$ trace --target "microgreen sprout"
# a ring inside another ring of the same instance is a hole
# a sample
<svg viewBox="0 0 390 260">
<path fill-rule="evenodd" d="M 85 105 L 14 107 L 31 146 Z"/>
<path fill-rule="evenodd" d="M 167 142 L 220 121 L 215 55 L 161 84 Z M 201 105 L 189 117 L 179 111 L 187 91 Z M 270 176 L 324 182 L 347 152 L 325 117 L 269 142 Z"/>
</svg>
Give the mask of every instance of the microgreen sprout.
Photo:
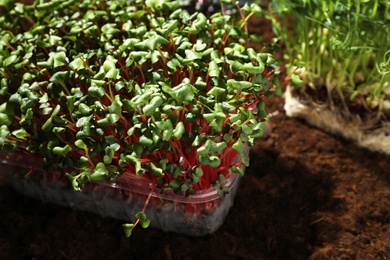
<svg viewBox="0 0 390 260">
<path fill-rule="evenodd" d="M 129 1 L 55 0 L 49 2 L 37 1 L 32 5 L 8 2 L 6 14 L 0 18 L 0 73 L 1 77 L 0 96 L 0 147 L 4 152 L 24 151 L 43 160 L 45 170 L 64 172 L 75 190 L 80 190 L 89 182 L 112 181 L 132 174 L 151 181 L 162 191 L 172 190 L 176 193 L 188 196 L 198 191 L 214 186 L 222 197 L 227 191 L 224 187 L 225 180 L 233 172 L 244 174 L 240 166 L 250 164 L 245 145 L 252 146 L 264 133 L 268 119 L 263 99 L 280 91 L 276 69 L 279 65 L 271 54 L 245 47 L 249 37 L 245 25 L 251 15 L 260 16 L 263 10 L 256 4 L 246 4 L 241 7 L 234 1 L 223 1 L 224 5 L 238 9 L 233 15 L 213 14 L 210 18 L 199 12 L 189 13 L 180 8 L 180 1 Z M 136 215 L 139 223 L 146 228 L 149 222 L 142 211 Z M 128 236 L 135 225 L 126 224 L 124 227 Z M 234 161 L 239 154 L 241 161 Z"/>
</svg>

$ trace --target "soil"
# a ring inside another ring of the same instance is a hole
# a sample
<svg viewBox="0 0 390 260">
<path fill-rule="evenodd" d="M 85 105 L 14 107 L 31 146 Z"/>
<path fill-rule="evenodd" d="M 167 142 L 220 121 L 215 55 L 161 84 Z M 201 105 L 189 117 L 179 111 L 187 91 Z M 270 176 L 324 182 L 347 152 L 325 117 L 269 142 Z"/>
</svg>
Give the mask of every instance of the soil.
<svg viewBox="0 0 390 260">
<path fill-rule="evenodd" d="M 201 237 L 192 237 L 151 228 L 145 229 L 137 228 L 129 239 L 125 238 L 122 229 L 123 221 L 105 218 L 89 213 L 77 211 L 23 197 L 4 185 L 0 185 L 0 259 L 223 259 L 390 259 L 390 161 L 388 156 L 369 151 L 341 138 L 310 126 L 301 120 L 287 117 L 283 109 L 284 98 L 276 97 L 268 100 L 268 111 L 271 115 L 272 132 L 251 149 L 251 163 L 240 183 L 234 203 L 223 226 L 213 234 Z M 254 27 L 261 33 L 270 32 L 268 24 L 259 23 Z"/>
</svg>

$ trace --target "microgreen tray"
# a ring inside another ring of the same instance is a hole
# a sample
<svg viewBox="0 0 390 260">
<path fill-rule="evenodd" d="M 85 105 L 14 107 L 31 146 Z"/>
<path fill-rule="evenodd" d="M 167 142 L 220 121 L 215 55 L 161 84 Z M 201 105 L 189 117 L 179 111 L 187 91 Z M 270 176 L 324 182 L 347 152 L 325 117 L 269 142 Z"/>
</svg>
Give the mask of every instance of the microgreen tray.
<svg viewBox="0 0 390 260">
<path fill-rule="evenodd" d="M 41 170 L 34 159 L 16 154 L 7 155 L 0 153 L 0 174 L 4 175 L 5 182 L 19 193 L 46 203 L 52 203 L 80 210 L 98 214 L 102 217 L 110 217 L 128 222 L 135 221 L 135 214 L 143 209 L 146 199 L 151 196 L 145 211 L 151 222 L 150 226 L 169 232 L 175 232 L 193 236 L 200 236 L 209 234 L 217 230 L 223 223 L 233 203 L 234 197 L 239 183 L 240 175 L 231 173 L 225 185 L 230 190 L 223 198 L 219 197 L 216 189 L 212 188 L 205 190 L 199 191 L 194 195 L 187 196 L 178 195 L 170 191 L 166 191 L 161 194 L 157 189 L 153 189 L 154 185 L 146 179 L 141 179 L 135 175 L 125 179 L 121 178 L 113 182 L 88 183 L 81 193 L 73 190 L 67 178 L 58 173 L 48 173 Z"/>
</svg>

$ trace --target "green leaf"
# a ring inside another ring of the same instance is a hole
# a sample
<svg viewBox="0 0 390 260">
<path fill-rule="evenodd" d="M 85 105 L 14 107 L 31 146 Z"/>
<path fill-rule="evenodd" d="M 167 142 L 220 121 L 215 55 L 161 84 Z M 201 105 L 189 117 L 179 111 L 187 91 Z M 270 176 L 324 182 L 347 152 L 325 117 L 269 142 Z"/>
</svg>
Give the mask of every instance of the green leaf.
<svg viewBox="0 0 390 260">
<path fill-rule="evenodd" d="M 164 45 L 169 43 L 169 40 L 168 40 L 161 36 L 157 34 L 153 33 L 153 35 L 152 36 L 148 36 L 150 37 L 143 41 L 135 44 L 135 48 L 136 47 L 142 50 L 147 50 L 151 51 L 155 50 L 157 45 L 160 44 L 160 45 Z"/>
<path fill-rule="evenodd" d="M 121 110 L 122 105 L 120 101 L 114 100 L 108 108 L 108 111 L 111 113 L 119 115 L 122 113 L 122 108 Z"/>
<path fill-rule="evenodd" d="M 251 74 L 260 74 L 264 72 L 265 68 L 266 67 L 262 64 L 258 65 L 260 66 L 255 66 L 251 63 L 246 63 L 243 65 L 243 69 L 247 72 Z"/>
<path fill-rule="evenodd" d="M 219 67 L 216 61 L 212 60 L 209 64 L 208 72 L 210 77 L 219 77 L 220 73 Z"/>
<path fill-rule="evenodd" d="M 108 171 L 104 163 L 102 162 L 101 162 L 97 164 L 94 172 L 91 174 L 89 176 L 92 181 L 101 181 L 106 180 L 108 175 Z"/>
<path fill-rule="evenodd" d="M 19 56 L 15 55 L 12 55 L 8 57 L 3 61 L 3 66 L 6 67 L 10 66 L 10 65 L 15 63 L 19 60 Z"/>
<path fill-rule="evenodd" d="M 1 126 L 0 127 L 0 145 L 2 145 L 5 139 L 9 136 L 10 132 L 7 126 L 3 125 Z"/>
<path fill-rule="evenodd" d="M 262 17 L 264 12 L 262 7 L 260 6 L 256 3 L 251 3 L 250 8 L 251 8 L 251 12 L 255 14 L 256 18 L 260 18 Z"/>
<path fill-rule="evenodd" d="M 131 235 L 134 228 L 134 224 L 132 224 L 126 223 L 128 224 L 124 224 L 122 225 L 126 238 L 129 238 Z"/>
<path fill-rule="evenodd" d="M 175 191 L 180 190 L 181 186 L 186 183 L 184 182 L 186 181 L 174 179 L 170 181 L 169 186 L 171 188 Z"/>
<path fill-rule="evenodd" d="M 220 164 L 220 158 L 217 156 L 211 155 L 213 156 L 208 156 L 206 160 L 203 160 L 204 164 L 208 164 L 209 165 L 213 168 L 215 168 L 219 166 Z M 201 159 L 201 163 L 203 164 L 202 161 Z"/>
<path fill-rule="evenodd" d="M 189 49 L 185 50 L 186 58 L 187 59 L 194 60 L 198 60 L 202 59 L 202 54 L 200 53 L 195 52 L 194 50 Z"/>
<path fill-rule="evenodd" d="M 193 182 L 194 184 L 198 183 L 199 179 L 199 178 L 203 176 L 203 170 L 200 168 L 195 168 L 195 171 L 193 172 L 191 178 L 192 176 Z"/>
<path fill-rule="evenodd" d="M 251 87 L 252 85 L 252 83 L 247 81 L 237 81 L 233 79 L 229 79 L 228 81 L 227 79 L 227 84 L 228 86 L 233 88 L 234 89 L 246 89 Z"/>
<path fill-rule="evenodd" d="M 68 59 L 65 53 L 66 52 L 58 52 L 54 53 L 52 52 L 48 54 L 50 55 L 48 56 L 52 57 L 54 61 L 53 66 L 55 68 L 63 66 L 67 64 L 68 63 Z"/>
<path fill-rule="evenodd" d="M 245 152 L 244 152 L 240 154 L 242 162 L 244 163 L 244 165 L 248 167 L 250 163 L 250 157 L 248 155 L 247 156 Z"/>
<path fill-rule="evenodd" d="M 109 124 L 113 124 L 119 121 L 120 119 L 120 115 L 112 113 L 110 113 L 105 116 L 107 117 L 103 119 L 107 119 L 109 123 Z"/>
<path fill-rule="evenodd" d="M 0 95 L 2 96 L 6 95 L 6 94 L 8 91 L 8 82 L 6 78 L 2 78 L 0 82 Z"/>
<path fill-rule="evenodd" d="M 104 62 L 102 67 L 104 72 L 107 72 L 113 69 L 116 69 L 116 65 L 115 65 L 114 61 L 110 60 L 111 59 L 106 59 Z"/>
<path fill-rule="evenodd" d="M 225 194 L 223 190 L 221 189 L 217 189 L 217 194 L 220 198 L 224 198 Z"/>
<path fill-rule="evenodd" d="M 261 35 L 255 34 L 251 34 L 250 37 L 250 41 L 254 43 L 261 43 L 263 41 L 263 37 Z"/>
<path fill-rule="evenodd" d="M 75 143 L 76 146 L 81 149 L 87 149 L 87 145 L 81 140 L 76 140 Z"/>
<path fill-rule="evenodd" d="M 245 135 L 250 135 L 253 131 L 251 127 L 247 124 L 243 124 L 241 127 L 242 131 Z"/>
<path fill-rule="evenodd" d="M 145 221 L 147 218 L 146 214 L 143 212 L 137 212 L 135 215 L 136 218 L 141 221 Z"/>
<path fill-rule="evenodd" d="M 232 146 L 233 149 L 237 151 L 236 152 L 239 154 L 242 154 L 244 151 L 244 145 L 241 140 L 242 139 L 238 139 Z"/>
<path fill-rule="evenodd" d="M 88 94 L 92 96 L 93 97 L 95 97 L 100 98 L 104 96 L 105 94 L 106 93 L 104 88 L 102 87 L 96 87 L 92 86 L 88 88 Z M 91 80 L 91 82 L 94 82 L 94 80 Z"/>
<path fill-rule="evenodd" d="M 81 189 L 79 184 L 76 178 L 72 174 L 66 173 L 66 175 L 68 179 L 71 183 L 74 191 L 80 191 Z"/>
<path fill-rule="evenodd" d="M 237 74 L 239 72 L 243 72 L 244 70 L 244 65 L 238 61 L 235 60 L 231 65 L 231 69 L 232 73 Z"/>
<path fill-rule="evenodd" d="M 226 89 L 220 87 L 214 86 L 214 87 L 210 89 L 207 93 L 207 95 L 211 95 L 215 97 L 219 97 L 217 96 L 224 94 L 226 91 Z"/>
<path fill-rule="evenodd" d="M 171 89 L 170 94 L 180 103 L 185 103 L 193 100 L 195 96 L 195 90 L 193 86 L 183 80 L 183 82 L 175 87 Z"/>
<path fill-rule="evenodd" d="M 54 154 L 64 157 L 68 156 L 66 155 L 73 149 L 68 145 L 64 146 L 66 147 L 54 147 L 53 152 Z"/>
<path fill-rule="evenodd" d="M 142 228 L 145 228 L 149 227 L 151 221 L 149 220 L 151 219 L 146 219 L 145 221 L 141 221 L 140 224 Z"/>
<path fill-rule="evenodd" d="M 153 144 L 153 140 L 149 138 L 144 135 L 142 135 L 139 139 L 139 143 L 144 146 L 149 146 Z"/>
<path fill-rule="evenodd" d="M 114 155 L 114 150 L 110 147 L 106 147 L 105 150 L 105 156 L 103 158 L 104 163 L 107 165 L 111 163 Z"/>
<path fill-rule="evenodd" d="M 244 171 L 242 167 L 232 166 L 231 171 L 235 173 L 237 173 L 241 176 L 244 176 Z"/>
<path fill-rule="evenodd" d="M 179 122 L 178 122 L 173 132 L 174 137 L 178 140 L 180 140 L 185 131 L 184 123 L 181 121 Z"/>
<path fill-rule="evenodd" d="M 170 119 L 168 119 L 164 121 L 163 126 L 164 127 L 163 132 L 163 140 L 168 141 L 171 139 L 172 135 L 174 135 L 174 132 L 173 125 Z"/>
<path fill-rule="evenodd" d="M 147 116 L 151 116 L 163 103 L 164 101 L 162 97 L 160 96 L 156 96 L 151 99 L 150 103 L 144 106 L 143 111 Z"/>
<path fill-rule="evenodd" d="M 13 120 L 13 116 L 7 115 L 9 114 L 1 113 L 0 111 L 0 126 L 4 126 L 2 125 L 8 126 L 12 124 Z"/>
<path fill-rule="evenodd" d="M 280 95 L 282 95 L 283 92 L 278 78 L 273 78 L 272 82 L 273 84 L 276 88 L 275 94 Z"/>
<path fill-rule="evenodd" d="M 20 128 L 20 129 L 13 131 L 12 134 L 13 135 L 19 139 L 26 140 L 27 140 L 27 135 L 28 135 L 25 129 L 24 128 Z"/>
<path fill-rule="evenodd" d="M 60 84 L 62 86 L 66 86 L 65 82 L 67 82 L 69 76 L 69 72 L 67 71 L 59 71 L 57 72 L 56 72 L 51 76 L 50 81 L 51 82 Z"/>
<path fill-rule="evenodd" d="M 304 84 L 303 80 L 297 75 L 295 74 L 294 73 L 291 77 L 291 81 L 294 86 L 298 87 L 302 87 Z"/>
<path fill-rule="evenodd" d="M 151 173 L 152 174 L 156 176 L 162 177 L 163 176 L 164 176 L 163 170 L 155 165 L 154 163 L 149 163 L 148 165 L 150 169 Z"/>
</svg>

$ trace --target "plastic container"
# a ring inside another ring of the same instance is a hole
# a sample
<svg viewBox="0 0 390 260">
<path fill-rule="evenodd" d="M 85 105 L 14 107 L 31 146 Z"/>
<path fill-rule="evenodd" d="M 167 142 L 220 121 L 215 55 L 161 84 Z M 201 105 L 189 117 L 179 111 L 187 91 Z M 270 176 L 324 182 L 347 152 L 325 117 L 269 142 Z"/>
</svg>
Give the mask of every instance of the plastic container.
<svg viewBox="0 0 390 260">
<path fill-rule="evenodd" d="M 34 159 L 16 154 L 8 155 L 0 153 L 0 172 L 4 177 L 6 183 L 20 193 L 43 202 L 52 203 L 98 214 L 103 217 L 109 217 L 129 222 L 135 222 L 135 213 L 141 211 L 148 197 L 151 196 L 145 212 L 151 222 L 150 226 L 161 229 L 165 231 L 181 233 L 192 236 L 200 236 L 209 234 L 217 230 L 223 223 L 232 205 L 239 182 L 240 174 L 231 174 L 226 184 L 230 191 L 221 199 L 214 188 L 201 191 L 187 197 L 174 194 L 173 192 L 165 192 L 161 195 L 158 190 L 153 191 L 153 184 L 147 181 L 142 181 L 136 176 L 132 179 L 125 179 L 121 178 L 114 182 L 102 183 L 90 183 L 80 192 L 74 192 L 68 180 L 60 175 L 34 169 L 36 165 Z M 29 172 L 35 171 L 29 178 L 23 177 Z"/>
</svg>

